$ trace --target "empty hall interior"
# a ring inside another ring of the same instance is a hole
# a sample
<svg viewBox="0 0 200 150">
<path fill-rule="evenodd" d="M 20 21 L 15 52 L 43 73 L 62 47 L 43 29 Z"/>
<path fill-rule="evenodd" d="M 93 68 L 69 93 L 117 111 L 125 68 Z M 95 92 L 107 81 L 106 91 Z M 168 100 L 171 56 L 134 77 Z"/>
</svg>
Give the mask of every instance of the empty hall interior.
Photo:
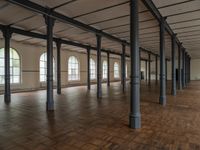
<svg viewBox="0 0 200 150">
<path fill-rule="evenodd" d="M 200 0 L 75 0 L 0 0 L 0 126 L 0 150 L 200 150 L 200 60 Z"/>
</svg>

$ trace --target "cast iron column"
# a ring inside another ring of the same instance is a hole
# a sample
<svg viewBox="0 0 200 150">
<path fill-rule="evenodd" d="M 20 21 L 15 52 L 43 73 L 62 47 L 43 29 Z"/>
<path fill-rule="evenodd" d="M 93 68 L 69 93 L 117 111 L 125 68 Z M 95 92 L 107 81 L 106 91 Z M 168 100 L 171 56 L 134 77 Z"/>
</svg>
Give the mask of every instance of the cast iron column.
<svg viewBox="0 0 200 150">
<path fill-rule="evenodd" d="M 54 106 L 53 93 L 53 28 L 55 20 L 52 18 L 48 16 L 45 16 L 45 20 L 47 27 L 47 103 L 46 107 L 48 111 L 50 110 L 54 110 Z"/>
<path fill-rule="evenodd" d="M 167 85 L 167 79 L 168 77 L 167 66 L 168 68 L 167 63 L 167 59 L 165 59 L 165 64 L 166 62 L 165 67 L 166 72 L 165 70 L 166 78 L 166 87 Z"/>
<path fill-rule="evenodd" d="M 110 54 L 111 53 L 107 52 L 107 68 L 108 66 L 107 71 L 107 86 L 110 86 Z"/>
<path fill-rule="evenodd" d="M 140 65 L 139 48 L 139 23 L 138 4 L 138 0 L 130 0 L 130 40 L 131 58 L 131 85 L 130 92 L 131 97 L 130 102 L 130 107 L 129 124 L 131 128 L 139 128 L 141 127 L 141 123 L 140 104 L 140 72 L 139 67 L 140 69 L 139 63 Z"/>
<path fill-rule="evenodd" d="M 5 27 L 3 31 L 3 35 L 5 40 L 5 47 L 4 52 L 5 58 L 4 60 L 5 66 L 4 70 L 5 68 L 5 77 L 4 79 L 5 85 L 4 89 L 5 87 L 4 96 L 4 101 L 7 105 L 8 104 L 11 102 L 11 97 L 10 82 L 10 41 L 12 33 L 11 32 L 9 27 L 7 27 L 9 26 Z"/>
<path fill-rule="evenodd" d="M 189 55 L 189 83 L 191 79 L 191 65 L 190 67 L 191 63 L 191 57 Z"/>
<path fill-rule="evenodd" d="M 165 67 L 165 41 L 164 37 L 165 35 L 164 31 L 165 33 L 165 29 L 164 25 L 165 19 L 163 18 L 161 18 L 160 27 L 160 94 L 159 103 L 164 106 L 166 105 L 166 75 L 165 70 L 166 72 Z"/>
<path fill-rule="evenodd" d="M 101 70 L 101 36 L 97 34 L 96 36 L 97 38 L 97 98 L 101 98 L 102 96 L 102 88 L 101 81 L 102 83 Z"/>
<path fill-rule="evenodd" d="M 152 54 L 148 53 L 148 77 L 149 81 L 148 79 L 148 84 L 150 87 L 151 83 L 151 55 Z"/>
<path fill-rule="evenodd" d="M 182 52 L 181 51 L 181 46 L 182 48 L 181 44 L 178 44 L 178 89 L 181 90 L 182 90 L 182 75 L 181 62 L 181 56 Z"/>
<path fill-rule="evenodd" d="M 175 55 L 175 43 L 176 43 L 175 39 L 176 35 L 174 34 L 172 37 L 172 49 L 171 53 L 172 57 L 172 92 L 171 90 L 172 95 L 174 95 L 175 97 L 176 93 L 176 71 L 175 58 L 176 60 Z"/>
<path fill-rule="evenodd" d="M 89 91 L 91 88 L 91 83 L 90 76 L 91 72 L 90 71 L 90 49 L 88 46 L 87 51 L 87 87 Z"/>
<path fill-rule="evenodd" d="M 56 41 L 57 51 L 57 94 L 61 94 L 61 44 L 62 44 L 60 40 L 58 40 Z"/>
<path fill-rule="evenodd" d="M 123 92 L 125 92 L 126 86 L 126 68 L 125 55 L 125 48 L 126 50 L 125 44 L 122 44 L 122 63 L 121 61 L 122 65 L 122 79 L 121 77 L 122 81 Z"/>
<path fill-rule="evenodd" d="M 145 60 L 145 77 L 146 75 L 145 79 L 146 77 L 146 83 L 148 80 L 148 71 L 147 64 L 147 60 Z"/>
<path fill-rule="evenodd" d="M 182 52 L 182 69 L 183 67 L 182 76 L 182 86 L 184 89 L 185 85 L 185 50 L 183 47 Z"/>
<path fill-rule="evenodd" d="M 156 82 L 156 86 L 158 83 L 158 55 L 155 55 L 155 74 Z"/>
</svg>

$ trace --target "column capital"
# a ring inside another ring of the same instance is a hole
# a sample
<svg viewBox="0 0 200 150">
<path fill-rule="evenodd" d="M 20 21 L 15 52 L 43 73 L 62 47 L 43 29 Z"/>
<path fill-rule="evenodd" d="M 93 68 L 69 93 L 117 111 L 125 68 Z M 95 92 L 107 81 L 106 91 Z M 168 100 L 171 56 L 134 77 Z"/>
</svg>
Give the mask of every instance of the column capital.
<svg viewBox="0 0 200 150">
<path fill-rule="evenodd" d="M 43 16 L 45 20 L 45 24 L 48 26 L 50 23 L 53 27 L 55 23 L 55 19 L 49 16 L 51 14 L 52 12 L 52 10 L 49 10 L 49 14 L 48 12 L 49 15 L 43 15 Z"/>
<path fill-rule="evenodd" d="M 11 30 L 10 26 L 4 26 L 2 31 L 4 39 L 5 38 L 11 38 L 13 32 Z"/>
</svg>

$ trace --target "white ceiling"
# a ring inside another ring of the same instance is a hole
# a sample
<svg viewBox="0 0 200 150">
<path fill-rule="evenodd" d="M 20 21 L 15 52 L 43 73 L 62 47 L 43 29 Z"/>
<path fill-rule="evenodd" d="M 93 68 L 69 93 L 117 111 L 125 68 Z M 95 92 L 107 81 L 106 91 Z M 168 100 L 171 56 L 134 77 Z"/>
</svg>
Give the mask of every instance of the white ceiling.
<svg viewBox="0 0 200 150">
<path fill-rule="evenodd" d="M 54 8 L 56 12 L 60 13 L 101 30 L 119 38 L 129 42 L 130 38 L 130 11 L 129 0 L 57 0 L 30 0 L 33 2 L 45 7 Z M 167 16 L 167 21 L 174 32 L 179 34 L 177 36 L 189 53 L 194 58 L 200 58 L 200 54 L 198 50 L 200 43 L 198 40 L 200 36 L 200 0 L 153 0 L 154 3 L 163 16 Z M 31 11 L 22 7 L 12 4 L 4 0 L 0 0 L 0 24 L 9 25 L 26 30 L 46 34 L 46 29 L 44 19 L 42 15 Z M 139 3 L 139 36 L 140 46 L 155 53 L 159 54 L 159 24 L 158 22 L 151 13 L 140 0 Z M 62 22 L 56 21 L 54 28 L 54 36 L 65 39 L 76 41 L 85 44 L 89 44 L 92 46 L 96 46 L 96 35 Z M 16 41 L 45 46 L 46 42 L 43 40 L 27 37 L 15 34 L 11 37 Z M 105 38 L 102 38 L 102 47 L 117 52 L 121 52 L 122 47 L 120 43 L 115 42 Z M 167 32 L 165 36 L 166 38 L 165 43 L 166 53 L 167 57 L 171 58 L 171 39 Z M 63 48 L 80 51 L 84 51 L 83 49 L 67 45 L 63 45 Z M 130 50 L 128 46 L 125 53 L 130 54 Z M 144 58 L 147 55 L 142 54 Z"/>
</svg>

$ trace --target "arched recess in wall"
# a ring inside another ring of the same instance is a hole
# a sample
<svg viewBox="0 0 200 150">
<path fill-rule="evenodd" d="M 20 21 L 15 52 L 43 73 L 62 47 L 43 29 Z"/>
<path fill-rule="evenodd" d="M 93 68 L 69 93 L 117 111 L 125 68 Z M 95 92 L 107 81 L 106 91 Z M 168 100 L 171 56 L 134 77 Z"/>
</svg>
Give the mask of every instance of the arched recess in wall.
<svg viewBox="0 0 200 150">
<path fill-rule="evenodd" d="M 68 81 L 75 81 L 80 80 L 80 68 L 79 65 L 80 67 L 78 59 L 74 56 L 70 56 L 68 60 Z"/>
<path fill-rule="evenodd" d="M 41 54 L 40 59 L 40 82 L 46 82 L 47 70 L 47 53 L 45 52 Z M 53 56 L 53 80 L 55 80 L 55 60 Z"/>
<path fill-rule="evenodd" d="M 10 83 L 17 84 L 17 83 L 21 83 L 21 66 L 20 59 L 21 61 L 19 53 L 13 48 L 10 48 Z M 4 48 L 0 48 L 0 84 L 4 84 L 4 80 L 5 76 L 4 69 L 5 64 L 4 59 Z"/>
<path fill-rule="evenodd" d="M 90 77 L 92 80 L 96 79 L 96 64 L 94 60 L 95 59 L 90 58 Z"/>
<path fill-rule="evenodd" d="M 108 68 L 107 61 L 104 60 L 103 63 L 103 77 L 102 75 L 103 79 L 107 79 L 107 74 Z"/>
<path fill-rule="evenodd" d="M 116 61 L 114 64 L 114 78 L 119 78 L 119 65 Z"/>
</svg>

